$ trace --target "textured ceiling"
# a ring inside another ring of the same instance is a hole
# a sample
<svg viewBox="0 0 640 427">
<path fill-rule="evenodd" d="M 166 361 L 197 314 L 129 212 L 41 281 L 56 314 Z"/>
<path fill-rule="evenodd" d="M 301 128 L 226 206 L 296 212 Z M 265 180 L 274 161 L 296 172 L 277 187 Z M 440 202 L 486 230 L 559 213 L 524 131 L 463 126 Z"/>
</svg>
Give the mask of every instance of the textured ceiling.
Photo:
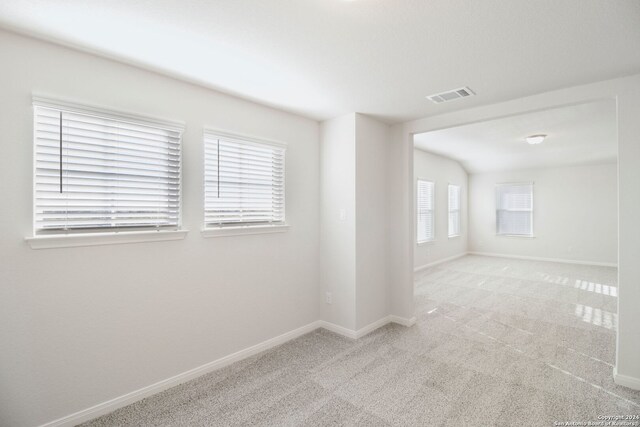
<svg viewBox="0 0 640 427">
<path fill-rule="evenodd" d="M 616 105 L 614 99 L 557 108 L 414 135 L 414 147 L 458 160 L 468 172 L 473 173 L 502 170 L 550 167 L 591 164 L 617 161 L 617 142 Z M 538 145 L 529 145 L 523 140 L 527 135 L 547 134 L 545 141 Z"/>
<path fill-rule="evenodd" d="M 146 67 L 242 97 L 321 120 L 351 112 L 362 112 L 392 123 L 533 94 L 564 87 L 640 72 L 640 0 L 355 0 L 145 0 L 1 0 L 0 5 L 0 26 L 78 47 Z M 478 96 L 441 105 L 431 104 L 424 96 L 465 85 L 471 87 Z"/>
</svg>

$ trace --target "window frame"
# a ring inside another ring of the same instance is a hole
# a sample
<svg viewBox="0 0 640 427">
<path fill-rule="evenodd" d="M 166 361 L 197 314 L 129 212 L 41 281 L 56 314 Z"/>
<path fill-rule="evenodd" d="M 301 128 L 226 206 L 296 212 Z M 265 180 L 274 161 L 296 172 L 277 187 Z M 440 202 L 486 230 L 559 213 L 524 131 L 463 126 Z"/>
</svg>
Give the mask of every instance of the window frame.
<svg viewBox="0 0 640 427">
<path fill-rule="evenodd" d="M 436 209 L 435 205 L 436 197 L 436 181 L 426 178 L 418 177 L 416 180 L 416 195 L 415 199 L 416 203 L 416 208 L 415 212 L 416 216 L 416 227 L 415 232 L 416 244 L 419 246 L 432 243 L 436 241 Z M 420 218 L 419 197 L 419 185 L 420 181 L 430 183 L 432 187 L 431 198 L 431 225 L 432 235 L 430 239 L 420 240 L 418 234 L 418 230 Z"/>
<path fill-rule="evenodd" d="M 267 234 L 285 232 L 291 227 L 287 221 L 286 208 L 287 201 L 286 192 L 286 161 L 288 145 L 284 142 L 251 136 L 210 127 L 204 127 L 202 134 L 202 164 L 203 168 L 202 175 L 202 216 L 203 221 L 201 229 L 201 235 L 206 238 L 256 234 Z M 282 212 L 283 220 L 276 222 L 255 222 L 251 223 L 233 222 L 218 225 L 208 224 L 206 220 L 206 164 L 207 136 L 212 137 L 219 137 L 255 145 L 265 145 L 278 148 L 283 150 L 282 194 L 284 198 Z"/>
<path fill-rule="evenodd" d="M 32 186 L 32 219 L 31 236 L 25 237 L 25 241 L 34 249 L 97 245 L 183 239 L 188 231 L 183 228 L 183 139 L 185 127 L 184 122 L 172 121 L 120 110 L 115 110 L 88 104 L 83 104 L 33 95 L 31 104 L 32 118 L 31 122 L 32 144 L 32 168 L 31 172 Z M 178 212 L 176 224 L 162 227 L 155 226 L 88 228 L 83 229 L 75 228 L 48 231 L 37 229 L 37 219 L 36 172 L 38 163 L 36 157 L 37 150 L 36 117 L 36 111 L 37 107 L 76 114 L 92 116 L 108 120 L 120 121 L 145 126 L 157 128 L 178 133 L 179 170 L 178 177 Z"/>
<path fill-rule="evenodd" d="M 448 238 L 454 238 L 462 236 L 462 219 L 461 215 L 462 211 L 462 186 L 456 184 L 448 183 L 447 190 L 447 199 L 448 215 L 447 219 L 448 231 Z M 450 197 L 450 192 L 452 186 L 458 188 L 458 204 L 459 208 L 456 210 L 451 210 Z M 458 223 L 458 233 L 454 234 L 451 233 L 450 224 L 450 218 L 451 212 L 456 212 L 457 210 L 458 216 L 457 215 Z"/>
<path fill-rule="evenodd" d="M 496 228 L 495 233 L 497 237 L 516 238 L 532 239 L 536 237 L 535 235 L 534 220 L 535 200 L 534 181 L 529 182 L 513 182 L 497 183 L 495 186 L 494 200 L 495 206 L 495 224 Z M 499 233 L 499 229 L 498 222 L 499 216 L 498 212 L 505 209 L 498 209 L 498 188 L 502 186 L 531 186 L 531 207 L 529 211 L 530 213 L 530 234 Z"/>
</svg>

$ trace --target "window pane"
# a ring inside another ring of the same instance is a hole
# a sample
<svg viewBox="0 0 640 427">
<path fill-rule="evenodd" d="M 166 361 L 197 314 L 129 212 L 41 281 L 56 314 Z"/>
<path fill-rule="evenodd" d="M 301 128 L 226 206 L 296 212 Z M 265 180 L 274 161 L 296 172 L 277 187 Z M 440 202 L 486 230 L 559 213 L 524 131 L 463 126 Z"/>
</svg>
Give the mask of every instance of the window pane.
<svg viewBox="0 0 640 427">
<path fill-rule="evenodd" d="M 434 239 L 434 214 L 433 210 L 434 206 L 434 186 L 433 182 L 422 180 L 418 180 L 417 185 L 417 198 L 416 202 L 417 210 L 417 241 L 420 242 L 430 241 Z"/>
<path fill-rule="evenodd" d="M 496 187 L 496 232 L 500 235 L 512 235 L 533 236 L 533 184 L 503 184 Z"/>
<path fill-rule="evenodd" d="M 512 211 L 502 210 L 498 212 L 498 234 L 517 235 L 531 235 L 531 213 L 524 211 Z"/>
<path fill-rule="evenodd" d="M 453 212 L 449 212 L 449 226 L 448 228 L 449 232 L 449 236 L 455 236 L 460 234 L 460 212 L 458 211 L 451 211 Z"/>
<path fill-rule="evenodd" d="M 283 146 L 247 141 L 214 134 L 205 134 L 205 225 L 213 226 L 248 224 L 283 223 L 285 207 L 284 196 L 284 170 L 285 150 Z"/>
<path fill-rule="evenodd" d="M 461 206 L 460 187 L 455 185 L 448 185 L 448 213 L 449 211 L 448 220 L 448 234 L 451 238 L 451 236 L 456 236 L 460 234 L 460 212 Z"/>
<path fill-rule="evenodd" d="M 125 229 L 171 227 L 177 228 L 179 224 L 180 192 L 180 149 L 181 131 L 156 127 L 135 121 L 97 115 L 88 111 L 86 113 L 36 105 L 34 109 L 35 151 L 35 192 L 34 221 L 36 234 L 75 231 L 103 231 L 107 229 Z"/>
</svg>

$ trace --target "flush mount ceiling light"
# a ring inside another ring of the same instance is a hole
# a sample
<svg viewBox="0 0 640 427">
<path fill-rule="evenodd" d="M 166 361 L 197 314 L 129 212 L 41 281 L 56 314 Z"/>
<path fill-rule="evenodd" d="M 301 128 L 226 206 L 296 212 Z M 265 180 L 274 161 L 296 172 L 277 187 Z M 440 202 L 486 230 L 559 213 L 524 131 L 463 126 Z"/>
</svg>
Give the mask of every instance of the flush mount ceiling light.
<svg viewBox="0 0 640 427">
<path fill-rule="evenodd" d="M 539 134 L 537 135 L 532 135 L 525 138 L 525 140 L 528 144 L 533 145 L 542 143 L 547 136 L 546 134 Z"/>
</svg>

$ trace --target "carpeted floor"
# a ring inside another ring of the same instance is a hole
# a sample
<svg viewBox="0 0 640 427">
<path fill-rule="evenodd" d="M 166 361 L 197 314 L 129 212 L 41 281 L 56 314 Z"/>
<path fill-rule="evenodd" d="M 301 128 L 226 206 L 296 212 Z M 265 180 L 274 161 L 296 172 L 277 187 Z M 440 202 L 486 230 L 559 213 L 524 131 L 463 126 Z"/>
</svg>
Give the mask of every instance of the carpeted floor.
<svg viewBox="0 0 640 427">
<path fill-rule="evenodd" d="M 616 269 L 474 256 L 468 256 L 415 274 L 417 324 L 410 328 L 390 324 L 355 342 L 320 329 L 281 346 L 146 399 L 85 424 L 89 426 L 226 426 L 238 425 L 298 426 L 356 425 L 363 426 L 464 426 L 516 425 L 553 426 L 555 422 L 598 420 L 599 416 L 640 414 L 640 393 L 613 384 L 617 296 Z"/>
</svg>

